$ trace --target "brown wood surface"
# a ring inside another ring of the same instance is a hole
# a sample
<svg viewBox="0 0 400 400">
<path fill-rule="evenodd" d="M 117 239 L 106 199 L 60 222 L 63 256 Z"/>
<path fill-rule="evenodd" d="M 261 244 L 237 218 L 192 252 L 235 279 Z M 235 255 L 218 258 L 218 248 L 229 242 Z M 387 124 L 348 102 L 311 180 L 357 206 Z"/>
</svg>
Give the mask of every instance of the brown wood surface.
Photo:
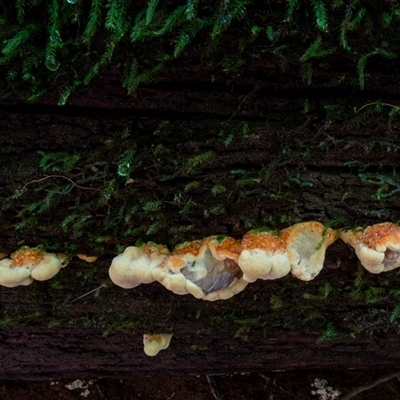
<svg viewBox="0 0 400 400">
<path fill-rule="evenodd" d="M 275 223 L 274 228 L 283 228 L 295 222 L 317 220 L 326 223 L 340 218 L 345 227 L 400 220 L 398 201 L 396 169 L 400 159 L 398 119 L 388 117 L 389 107 L 376 114 L 372 105 L 356 114 L 353 109 L 378 100 L 397 105 L 399 99 L 397 66 L 391 60 L 369 65 L 371 80 L 368 91 L 362 92 L 354 85 L 355 66 L 350 59 L 333 58 L 328 72 L 316 71 L 312 86 L 304 86 L 295 70 L 278 71 L 256 60 L 232 76 L 216 75 L 211 83 L 212 69 L 178 65 L 161 75 L 161 81 L 153 86 L 140 88 L 132 97 L 125 93 L 112 70 L 91 92 L 75 93 L 66 107 L 56 107 L 56 95 L 50 95 L 35 105 L 20 102 L 18 95 L 0 104 L 0 188 L 5 198 L 21 187 L 30 188 L 25 201 L 35 200 L 35 182 L 57 172 L 45 173 L 38 168 L 38 152 L 94 153 L 90 167 L 113 166 L 105 157 L 108 142 L 117 143 L 125 126 L 134 127 L 134 140 L 147 161 L 134 177 L 141 181 L 143 196 L 163 198 L 165 218 L 169 225 L 193 224 L 188 240 L 222 232 L 239 238 L 249 229 L 248 220 Z M 354 252 L 339 240 L 329 248 L 323 272 L 312 283 L 301 282 L 290 276 L 274 282 L 257 281 L 240 294 L 225 302 L 206 303 L 188 296 L 175 296 L 156 283 L 127 291 L 112 285 L 107 278 L 107 270 L 118 244 L 124 246 L 135 243 L 137 237 L 113 236 L 105 245 L 101 253 L 89 239 L 59 229 L 60 216 L 65 217 L 79 196 L 78 209 L 103 186 L 103 182 L 93 182 L 92 192 L 76 188 L 47 213 L 40 216 L 41 228 L 34 226 L 23 232 L 14 229 L 22 203 L 14 207 L 2 207 L 0 250 L 10 253 L 23 244 L 52 243 L 55 251 L 74 242 L 76 250 L 101 256 L 95 264 L 88 264 L 75 258 L 50 282 L 34 282 L 30 287 L 0 288 L 0 379 L 88 378 L 102 376 L 209 374 L 319 368 L 361 368 L 400 367 L 400 340 L 397 317 L 393 314 L 400 280 L 396 271 L 379 276 L 360 272 Z M 203 208 L 189 222 L 179 213 L 183 204 L 173 202 L 173 194 L 180 193 L 183 199 L 212 205 L 213 197 L 208 194 L 213 185 L 222 181 L 231 192 L 225 200 L 226 214 L 202 219 Z M 192 177 L 171 164 L 160 167 L 153 150 L 160 143 L 171 150 L 170 161 L 212 149 L 213 157 Z M 241 204 L 241 189 L 235 189 L 231 170 L 259 171 L 275 160 L 276 164 L 262 176 L 251 197 Z M 144 356 L 141 335 L 150 332 L 174 332 L 171 346 L 154 358 Z M 247 123 L 251 130 L 227 146 L 217 137 L 221 130 L 228 130 Z M 161 230 L 145 239 L 172 245 L 181 239 Z M 159 138 L 153 131 L 164 120 L 172 121 L 173 129 Z M 341 116 L 330 119 L 325 106 L 339 103 L 344 110 Z M 183 189 L 192 179 L 200 179 L 203 187 L 189 195 Z M 82 179 L 82 173 L 72 171 L 55 181 Z M 72 300 L 104 284 L 104 288 L 77 301 Z M 332 79 L 343 79 L 339 86 L 331 89 L 327 83 Z M 282 303 L 278 309 L 270 296 L 278 296 Z M 326 296 L 320 294 L 327 283 L 331 288 Z M 302 114 L 306 100 L 311 108 Z M 93 218 L 99 221 L 106 216 L 100 213 Z M 371 295 L 370 288 L 382 288 Z M 325 334 L 334 325 L 335 333 Z M 360 296 L 351 295 L 359 287 Z M 49 228 L 44 234 L 43 223 Z M 281 187 L 285 195 L 279 198 Z"/>
</svg>

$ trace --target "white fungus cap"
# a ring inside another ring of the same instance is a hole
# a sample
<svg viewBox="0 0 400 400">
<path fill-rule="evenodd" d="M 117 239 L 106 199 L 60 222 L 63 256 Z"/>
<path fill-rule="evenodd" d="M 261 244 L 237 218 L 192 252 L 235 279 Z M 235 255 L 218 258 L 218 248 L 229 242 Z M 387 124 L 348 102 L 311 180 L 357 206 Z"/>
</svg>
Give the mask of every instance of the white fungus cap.
<svg viewBox="0 0 400 400">
<path fill-rule="evenodd" d="M 60 254 L 48 253 L 40 247 L 32 248 L 25 246 L 11 254 L 11 258 L 5 258 L 0 261 L 0 285 L 11 287 L 22 285 L 28 285 L 32 283 L 33 279 L 41 281 L 50 279 L 59 272 L 59 270 L 67 264 L 67 256 Z"/>
<path fill-rule="evenodd" d="M 243 274 L 238 264 L 238 261 L 241 249 L 241 241 L 235 239 L 231 237 L 212 236 L 209 238 L 205 239 L 211 253 L 215 260 L 222 261 L 222 267 L 214 268 L 212 278 L 213 283 L 207 294 L 202 299 L 210 301 L 222 300 L 226 300 L 230 298 L 244 290 L 248 284 L 243 278 Z"/>
<path fill-rule="evenodd" d="M 258 279 L 269 280 L 277 279 L 286 276 L 290 271 L 290 265 L 284 241 L 272 232 L 264 231 L 250 231 L 245 234 L 242 240 L 242 250 L 238 260 L 238 264 L 243 272 L 243 279 L 248 282 L 253 282 Z"/>
<path fill-rule="evenodd" d="M 289 273 L 291 268 L 287 253 L 272 254 L 262 249 L 252 249 L 248 250 L 243 250 L 239 258 L 239 265 L 243 272 L 243 279 L 249 282 L 253 282 L 257 279 L 268 280 L 272 280 L 281 278 L 285 276 Z"/>
<path fill-rule="evenodd" d="M 190 294 L 199 299 L 212 301 L 222 299 L 227 299 L 243 290 L 247 284 L 241 277 L 241 272 L 237 264 L 239 244 L 234 238 L 225 238 L 211 237 L 200 241 L 187 242 L 177 247 L 172 253 L 161 265 L 161 266 L 153 271 L 153 277 L 169 290 L 180 295 Z"/>
<path fill-rule="evenodd" d="M 323 268 L 325 258 L 326 248 L 337 239 L 337 233 L 330 228 L 326 228 L 319 222 L 312 221 L 310 222 L 299 223 L 281 231 L 281 238 L 286 242 L 286 248 L 291 267 L 291 271 L 292 275 L 301 280 L 305 281 L 309 281 L 315 278 Z"/>
<path fill-rule="evenodd" d="M 50 279 L 56 275 L 64 265 L 63 266 L 62 260 L 59 259 L 56 254 L 52 253 L 45 253 L 43 256 L 43 260 L 37 265 L 32 269 L 31 275 L 33 279 L 40 281 L 44 281 Z"/>
<path fill-rule="evenodd" d="M 235 277 L 235 279 L 232 284 L 231 284 L 226 288 L 211 292 L 206 294 L 203 298 L 203 300 L 211 301 L 222 300 L 226 300 L 230 298 L 244 290 L 248 284 L 249 283 L 242 279 L 236 279 Z"/>
<path fill-rule="evenodd" d="M 370 226 L 363 230 L 359 229 L 354 231 L 350 230 L 342 232 L 340 238 L 346 243 L 352 246 L 355 250 L 356 254 L 364 268 L 372 273 L 377 274 L 395 269 L 400 267 L 400 227 L 392 223 L 387 222 Z"/>
<path fill-rule="evenodd" d="M 206 248 L 198 241 L 184 243 L 177 247 L 174 252 L 166 258 L 159 268 L 155 268 L 152 272 L 152 277 L 159 282 L 166 288 L 176 294 L 181 295 L 192 294 L 198 298 L 202 298 L 204 294 L 201 289 L 184 275 L 190 274 L 194 274 L 194 280 L 200 279 L 201 276 L 206 274 L 206 270 L 197 262 L 199 258 L 201 258 Z"/>
<path fill-rule="evenodd" d="M 155 334 L 151 335 L 145 334 L 143 336 L 144 351 L 147 356 L 156 356 L 160 351 L 165 349 L 169 347 L 173 334 Z"/>
<path fill-rule="evenodd" d="M 150 283 L 155 280 L 152 275 L 153 270 L 159 266 L 165 259 L 169 251 L 163 246 L 156 245 L 150 242 L 140 247 L 131 246 L 126 248 L 122 254 L 120 254 L 114 258 L 109 269 L 109 275 L 113 283 L 125 289 L 133 288 L 143 283 Z"/>
<path fill-rule="evenodd" d="M 12 288 L 21 285 L 26 286 L 32 283 L 33 279 L 31 277 L 31 272 L 29 268 L 23 266 L 21 267 L 17 267 L 11 268 L 11 261 L 9 258 L 5 258 L 0 261 L 0 285 L 3 286 Z"/>
</svg>

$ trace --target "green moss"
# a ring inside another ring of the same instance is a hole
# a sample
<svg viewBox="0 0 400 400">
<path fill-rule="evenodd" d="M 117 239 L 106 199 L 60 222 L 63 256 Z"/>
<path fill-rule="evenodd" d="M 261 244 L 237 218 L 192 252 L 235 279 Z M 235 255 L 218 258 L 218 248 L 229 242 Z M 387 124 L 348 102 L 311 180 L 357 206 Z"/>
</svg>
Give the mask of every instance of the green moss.
<svg viewBox="0 0 400 400">
<path fill-rule="evenodd" d="M 16 2 L 4 7 L 0 16 L 2 51 L 0 61 L 9 86 L 4 92 L 9 93 L 24 84 L 30 85 L 27 97 L 34 101 L 53 89 L 61 79 L 66 84 L 59 91 L 59 104 L 64 105 L 72 92 L 90 84 L 105 71 L 110 63 L 119 61 L 122 66 L 122 83 L 129 92 L 134 92 L 140 84 L 148 84 L 156 81 L 160 72 L 175 61 L 191 54 L 191 50 L 196 49 L 203 58 L 215 57 L 216 63 L 222 72 L 229 74 L 236 71 L 254 57 L 266 58 L 280 67 L 293 62 L 293 57 L 302 63 L 303 78 L 307 84 L 312 84 L 313 72 L 324 61 L 329 67 L 329 58 L 332 54 L 347 53 L 358 60 L 354 73 L 360 87 L 368 86 L 368 66 L 371 59 L 394 58 L 396 53 L 390 47 L 398 38 L 395 33 L 400 9 L 396 3 L 388 2 L 382 6 L 371 0 L 363 3 L 354 2 L 349 6 L 343 2 L 329 2 L 318 0 L 307 3 L 294 0 L 288 0 L 286 5 L 277 4 L 268 8 L 268 12 L 259 12 L 263 5 L 251 0 L 190 2 L 177 0 L 132 2 L 128 0 L 95 0 L 84 3 L 71 3 L 54 0 L 49 3 L 41 2 Z M 156 50 L 150 55 L 144 50 L 150 46 Z M 359 38 L 363 39 L 363 46 L 359 46 Z"/>
</svg>

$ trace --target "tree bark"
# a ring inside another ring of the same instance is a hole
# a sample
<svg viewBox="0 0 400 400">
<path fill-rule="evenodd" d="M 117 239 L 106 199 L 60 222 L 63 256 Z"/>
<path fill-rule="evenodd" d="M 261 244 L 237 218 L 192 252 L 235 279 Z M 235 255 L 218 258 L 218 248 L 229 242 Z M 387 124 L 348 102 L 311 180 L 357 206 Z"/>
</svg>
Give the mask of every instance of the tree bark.
<svg viewBox="0 0 400 400">
<path fill-rule="evenodd" d="M 0 288 L 2 315 L 1 328 L 0 379 L 88 378 L 101 376 L 126 377 L 134 374 L 204 374 L 316 368 L 361 368 L 400 367 L 400 348 L 398 342 L 398 273 L 394 271 L 377 276 L 362 271 L 352 249 L 338 240 L 328 249 L 324 270 L 309 284 L 290 276 L 276 281 L 258 281 L 230 300 L 212 303 L 172 294 L 156 282 L 127 291 L 111 284 L 106 273 L 113 256 L 138 239 L 170 245 L 215 234 L 226 234 L 239 238 L 248 230 L 264 225 L 279 230 L 301 221 L 317 220 L 336 228 L 364 227 L 379 222 L 400 220 L 397 196 L 400 186 L 396 170 L 399 160 L 398 122 L 388 106 L 378 114 L 374 104 L 356 113 L 353 109 L 383 99 L 385 103 L 396 103 L 399 94 L 393 81 L 398 79 L 398 67 L 390 61 L 370 66 L 374 79 L 365 93 L 353 88 L 354 69 L 350 59 L 334 57 L 328 74 L 315 70 L 312 86 L 303 87 L 293 69 L 272 73 L 265 64 L 254 61 L 233 76 L 217 75 L 209 82 L 215 71 L 185 67 L 165 71 L 156 85 L 141 88 L 130 98 L 119 85 L 114 69 L 89 93 L 74 94 L 67 107 L 57 107 L 51 94 L 38 105 L 21 103 L 17 97 L 1 103 L 0 138 L 0 194 L 2 203 L 0 249 L 9 254 L 23 245 L 43 245 L 46 249 L 73 255 L 80 253 L 100 256 L 93 265 L 74 258 L 54 279 L 24 287 Z M 143 333 L 174 333 L 170 347 L 154 358 L 145 357 L 142 348 Z M 327 80 L 343 78 L 341 86 L 329 89 Z M 96 288 L 95 292 L 73 301 Z"/>
</svg>

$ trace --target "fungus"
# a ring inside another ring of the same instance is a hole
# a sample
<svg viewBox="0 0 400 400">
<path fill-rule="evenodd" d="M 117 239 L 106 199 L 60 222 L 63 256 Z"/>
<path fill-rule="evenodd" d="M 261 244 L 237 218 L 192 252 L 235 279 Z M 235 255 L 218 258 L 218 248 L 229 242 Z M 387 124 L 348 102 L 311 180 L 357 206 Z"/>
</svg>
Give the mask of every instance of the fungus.
<svg viewBox="0 0 400 400">
<path fill-rule="evenodd" d="M 244 235 L 242 239 L 241 246 L 242 250 L 238 262 L 239 266 L 243 272 L 243 279 L 248 282 L 253 282 L 258 279 L 269 280 L 277 279 L 286 276 L 290 271 L 290 264 L 285 246 L 285 242 L 272 232 L 259 230 L 252 230 Z"/>
<path fill-rule="evenodd" d="M 291 268 L 292 275 L 301 280 L 308 281 L 314 279 L 319 273 L 323 267 L 325 256 L 326 248 L 330 245 L 337 239 L 337 232 L 325 226 L 318 222 L 312 221 L 310 222 L 298 223 L 286 229 L 282 230 L 280 237 L 285 243 Z"/>
<path fill-rule="evenodd" d="M 356 254 L 364 268 L 370 272 L 376 274 L 392 270 L 400 266 L 400 227 L 393 223 L 386 222 L 370 226 L 363 230 L 360 229 L 355 231 L 349 230 L 341 233 L 341 239 L 346 243 L 352 246 L 355 250 Z"/>
<path fill-rule="evenodd" d="M 20 267 L 11 267 L 11 259 L 7 258 L 3 258 L 5 259 L 0 260 L 0 285 L 7 287 L 15 287 L 20 285 L 27 286 L 33 282 L 31 275 L 31 270 L 27 267 L 24 266 Z"/>
<path fill-rule="evenodd" d="M 190 294 L 197 298 L 212 301 L 220 299 L 227 299 L 243 290 L 247 284 L 242 278 L 242 273 L 237 263 L 240 250 L 240 242 L 232 238 L 226 237 L 213 236 L 200 241 L 187 242 L 177 247 L 165 261 L 154 272 L 153 277 L 169 290 L 181 295 Z"/>
<path fill-rule="evenodd" d="M 47 253 L 43 248 L 32 248 L 25 246 L 11 254 L 10 258 L 3 258 L 0 262 L 0 285 L 8 287 L 13 287 L 21 285 L 29 285 L 34 279 L 40 281 L 48 280 L 58 273 L 61 268 L 67 266 L 67 256 L 59 254 Z"/>
<path fill-rule="evenodd" d="M 151 357 L 157 355 L 160 351 L 165 349 L 169 347 L 173 334 L 155 334 L 151 335 L 147 334 L 144 334 L 143 337 L 144 351 L 146 355 Z"/>
<path fill-rule="evenodd" d="M 96 256 L 88 256 L 84 254 L 78 253 L 80 254 L 76 254 L 77 257 L 82 260 L 88 263 L 92 263 L 96 261 L 99 258 Z"/>
<path fill-rule="evenodd" d="M 66 255 L 59 253 L 56 254 L 52 253 L 48 253 L 43 250 L 43 259 L 32 271 L 31 275 L 34 280 L 42 281 L 50 279 L 58 273 L 60 269 L 65 267 L 68 263 L 68 258 Z"/>
<path fill-rule="evenodd" d="M 122 254 L 120 254 L 114 258 L 109 269 L 109 275 L 114 284 L 126 289 L 133 288 L 143 283 L 152 283 L 155 279 L 152 275 L 154 269 L 158 267 L 164 260 L 169 252 L 165 246 L 158 245 L 149 241 L 148 243 L 139 247 L 131 246 L 127 247 Z"/>
</svg>

